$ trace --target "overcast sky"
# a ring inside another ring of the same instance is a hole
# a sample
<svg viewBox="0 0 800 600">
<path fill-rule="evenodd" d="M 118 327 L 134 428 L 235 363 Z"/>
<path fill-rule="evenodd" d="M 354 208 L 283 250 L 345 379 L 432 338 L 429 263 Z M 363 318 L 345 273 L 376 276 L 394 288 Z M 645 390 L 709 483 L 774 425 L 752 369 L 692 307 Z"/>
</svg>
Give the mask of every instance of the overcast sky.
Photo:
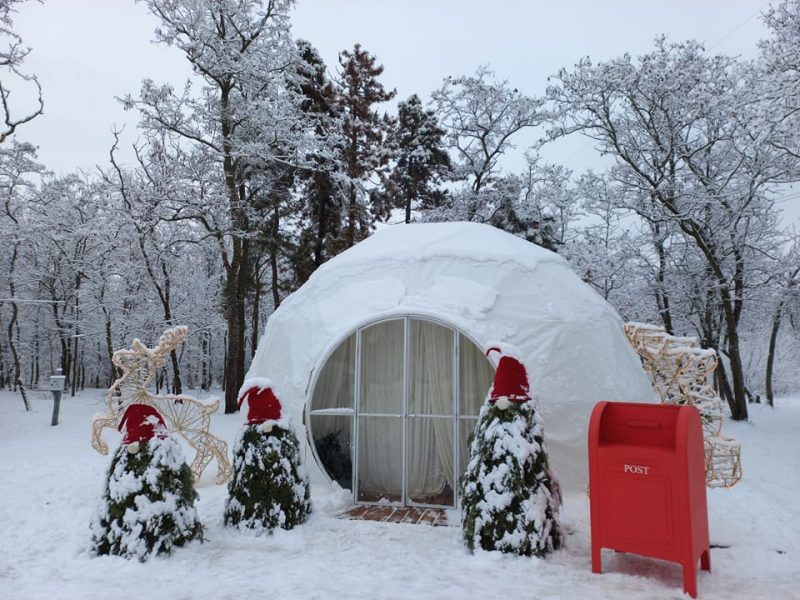
<svg viewBox="0 0 800 600">
<path fill-rule="evenodd" d="M 359 42 L 385 65 L 384 84 L 397 90 L 401 99 L 415 92 L 426 99 L 446 75 L 466 74 L 486 63 L 526 94 L 543 94 L 548 76 L 586 56 L 600 61 L 628 52 L 640 54 L 650 50 L 654 36 L 663 33 L 677 41 L 692 38 L 703 41 L 710 51 L 753 57 L 757 40 L 766 35 L 760 16 L 769 1 L 751 0 L 623 0 L 542 2 L 502 0 L 299 0 L 293 16 L 293 34 L 314 43 L 332 71 L 336 68 L 338 52 Z M 46 0 L 44 4 L 28 2 L 21 6 L 15 27 L 33 51 L 27 61 L 27 70 L 38 75 L 45 93 L 45 114 L 20 130 L 19 137 L 38 145 L 40 160 L 49 168 L 59 173 L 106 163 L 113 124 L 126 125 L 126 142 L 135 140 L 136 116 L 123 110 L 114 97 L 137 92 L 143 78 L 179 84 L 191 74 L 185 60 L 177 49 L 154 45 L 151 41 L 157 22 L 142 4 L 129 0 Z M 578 171 L 598 163 L 595 151 L 583 139 L 576 139 L 547 150 L 547 158 Z M 528 140 L 519 139 L 519 151 L 505 163 L 512 170 L 521 164 L 521 152 Z M 800 216 L 800 199 L 784 202 L 793 222 Z"/>
</svg>

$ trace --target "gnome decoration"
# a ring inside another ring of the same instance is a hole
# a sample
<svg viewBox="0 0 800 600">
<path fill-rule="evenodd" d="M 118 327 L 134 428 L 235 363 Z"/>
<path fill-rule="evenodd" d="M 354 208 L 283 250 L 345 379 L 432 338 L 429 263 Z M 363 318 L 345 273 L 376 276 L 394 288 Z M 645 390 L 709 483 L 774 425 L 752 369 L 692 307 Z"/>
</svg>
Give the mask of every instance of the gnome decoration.
<svg viewBox="0 0 800 600">
<path fill-rule="evenodd" d="M 121 444 L 126 446 L 127 450 L 130 454 L 136 454 L 140 448 L 140 442 L 150 440 L 156 435 L 161 439 L 166 438 L 167 428 L 164 420 L 154 407 L 142 404 L 132 404 L 125 411 L 118 425 L 118 430 L 124 434 Z"/>
<path fill-rule="evenodd" d="M 498 364 L 492 386 L 489 392 L 489 403 L 495 405 L 500 410 L 505 410 L 510 407 L 512 403 L 522 403 L 530 401 L 528 380 L 525 368 L 519 360 L 509 355 L 503 355 L 499 347 L 493 346 L 486 351 L 487 357 L 494 351 L 502 354 Z"/>
<path fill-rule="evenodd" d="M 155 554 L 170 554 L 174 546 L 182 546 L 195 539 L 202 539 L 202 527 L 198 520 L 194 504 L 197 498 L 191 470 L 185 461 L 181 448 L 169 434 L 163 418 L 154 407 L 142 404 L 130 404 L 120 420 L 119 428 L 124 434 L 121 444 L 113 456 L 99 513 L 92 525 L 94 553 L 98 555 L 112 554 L 143 561 Z"/>
<path fill-rule="evenodd" d="M 462 480 L 462 526 L 465 544 L 471 551 L 478 547 L 484 550 L 543 557 L 561 546 L 562 538 L 558 519 L 560 497 L 558 485 L 550 470 L 544 444 L 544 433 L 534 400 L 530 398 L 527 371 L 511 347 L 492 346 L 487 351 L 487 356 L 494 352 L 500 354 L 493 384 L 481 409 L 477 425 L 470 441 L 468 466 Z"/>
<path fill-rule="evenodd" d="M 264 432 L 269 433 L 272 428 L 272 424 L 281 418 L 281 407 L 280 402 L 273 392 L 271 385 L 269 381 L 265 381 L 260 384 L 255 382 L 244 394 L 240 395 L 238 403 L 239 408 L 241 409 L 243 402 L 247 401 L 248 409 L 247 425 L 261 425 Z M 250 380 L 251 383 L 256 380 Z"/>
<path fill-rule="evenodd" d="M 225 507 L 224 520 L 225 524 L 259 531 L 271 531 L 279 527 L 287 530 L 306 521 L 311 510 L 309 482 L 301 464 L 299 443 L 287 416 L 283 415 L 280 401 L 275 393 L 270 380 L 262 378 L 252 378 L 245 381 L 239 395 L 239 407 L 246 401 L 248 408 L 247 421 L 244 431 L 234 447 L 233 474 L 228 486 L 229 494 Z"/>
</svg>

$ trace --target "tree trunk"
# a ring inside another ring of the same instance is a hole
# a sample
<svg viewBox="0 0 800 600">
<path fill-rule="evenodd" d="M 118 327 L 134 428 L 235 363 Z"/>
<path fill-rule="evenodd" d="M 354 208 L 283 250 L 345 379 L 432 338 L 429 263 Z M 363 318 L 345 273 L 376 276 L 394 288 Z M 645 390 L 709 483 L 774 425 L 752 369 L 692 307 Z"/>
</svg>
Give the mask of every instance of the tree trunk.
<svg viewBox="0 0 800 600">
<path fill-rule="evenodd" d="M 345 241 L 345 247 L 348 248 L 352 247 L 356 241 L 356 223 L 358 206 L 357 205 L 357 192 L 354 184 L 351 184 L 350 197 L 349 196 L 347 216 L 348 214 L 347 227 Z"/>
<path fill-rule="evenodd" d="M 225 372 L 225 413 L 230 414 L 238 411 L 238 392 L 244 380 L 245 350 L 245 297 L 247 289 L 247 266 L 249 241 L 240 238 L 234 240 L 234 253 L 226 284 L 227 302 L 225 314 L 227 323 L 227 342 Z"/>
<path fill-rule="evenodd" d="M 113 364 L 113 355 L 112 324 L 108 315 L 106 315 L 105 332 L 107 357 L 109 366 L 109 374 L 108 387 L 110 387 L 119 376 L 117 367 Z"/>
<path fill-rule="evenodd" d="M 255 356 L 258 343 L 260 324 L 259 325 L 260 309 L 261 287 L 261 283 L 259 275 L 259 269 L 257 266 L 256 271 L 256 279 L 254 283 L 255 288 L 254 293 L 254 299 L 252 308 L 251 331 L 251 359 Z"/>
<path fill-rule="evenodd" d="M 717 350 L 719 357 L 718 367 L 715 372 L 716 386 L 717 391 L 723 401 L 729 404 L 731 403 L 733 398 L 724 363 L 722 361 L 722 353 L 718 350 Z"/>
<path fill-rule="evenodd" d="M 279 285 L 278 251 L 277 244 L 279 231 L 280 217 L 277 208 L 274 212 L 272 222 L 272 237 L 273 241 L 270 245 L 271 288 L 273 299 L 273 310 L 277 309 L 281 301 Z"/>
<path fill-rule="evenodd" d="M 327 179 L 323 180 L 324 175 L 320 174 L 315 174 L 316 185 L 317 189 L 316 195 L 317 205 L 317 234 L 315 242 L 314 255 L 314 263 L 315 267 L 319 267 L 324 261 L 325 249 L 325 242 L 328 232 L 328 204 L 331 194 L 329 183 Z M 308 276 L 304 276 L 303 284 Z"/>
<path fill-rule="evenodd" d="M 778 335 L 780 327 L 784 302 L 781 300 L 778 305 L 773 316 L 767 356 L 765 379 L 765 390 L 767 403 L 770 407 L 774 406 L 774 396 L 772 382 L 773 376 L 774 360 Z"/>
<path fill-rule="evenodd" d="M 782 315 L 785 304 L 786 295 L 782 295 L 773 315 L 767 358 L 765 377 L 765 390 L 767 403 L 770 407 L 774 407 L 774 396 L 772 382 L 773 377 L 774 361 L 778 335 L 782 320 Z M 796 278 L 800 272 L 800 268 L 794 270 L 790 277 L 789 282 L 786 287 L 786 292 L 797 285 L 798 281 Z"/>
<path fill-rule="evenodd" d="M 666 333 L 670 335 L 674 335 L 674 330 L 672 321 L 669 295 L 666 290 L 667 255 L 664 246 L 663 240 L 658 239 L 655 243 L 659 261 L 659 266 L 656 279 L 657 291 L 657 303 L 659 311 Z"/>
<path fill-rule="evenodd" d="M 170 353 L 173 374 L 172 389 L 172 394 L 182 394 L 182 385 L 178 358 L 175 348 Z"/>
<path fill-rule="evenodd" d="M 208 336 L 206 332 L 203 332 L 201 336 L 201 389 L 205 391 L 209 390 L 209 372 L 208 357 L 209 351 Z"/>
<path fill-rule="evenodd" d="M 39 329 L 38 316 L 37 318 L 36 333 L 35 337 L 34 348 L 34 376 L 32 386 L 38 386 L 40 379 L 40 360 L 41 348 L 40 333 Z"/>
<path fill-rule="evenodd" d="M 741 356 L 737 324 L 732 308 L 728 300 L 723 300 L 725 311 L 725 315 L 727 339 L 727 353 L 730 364 L 731 376 L 733 387 L 733 396 L 729 402 L 731 413 L 731 418 L 736 421 L 747 420 L 748 414 L 743 367 Z"/>
<path fill-rule="evenodd" d="M 11 308 L 12 312 L 8 327 L 8 334 L 9 344 L 12 354 L 14 370 L 14 385 L 15 389 L 19 389 L 26 412 L 31 410 L 24 385 L 21 378 L 21 368 L 19 355 L 15 339 L 16 325 L 18 317 L 18 307 L 16 302 L 11 301 Z M 19 245 L 18 242 L 14 244 L 10 263 L 9 276 L 9 292 L 11 299 L 16 297 L 14 278 Z"/>
<path fill-rule="evenodd" d="M 225 413 L 230 414 L 238 411 L 238 400 L 237 395 L 242 382 L 239 376 L 240 370 L 240 364 L 243 360 L 242 353 L 242 349 L 239 344 L 241 325 L 238 319 L 238 312 L 234 305 L 228 308 L 227 327 L 227 345 L 225 355 L 224 385 L 225 389 Z"/>
<path fill-rule="evenodd" d="M 11 319 L 8 326 L 9 346 L 12 354 L 14 371 L 14 384 L 15 390 L 18 389 L 21 395 L 26 412 L 31 410 L 24 385 L 21 378 L 21 368 L 19 355 L 14 338 L 15 334 L 15 327 L 18 316 L 18 308 L 16 302 L 11 302 L 12 312 Z M 13 298 L 13 287 L 11 293 Z"/>
<path fill-rule="evenodd" d="M 75 398 L 78 388 L 78 349 L 79 331 L 76 326 L 74 338 L 73 339 L 72 364 L 71 387 L 71 396 Z M 76 311 L 76 318 L 77 316 L 77 309 Z"/>
</svg>

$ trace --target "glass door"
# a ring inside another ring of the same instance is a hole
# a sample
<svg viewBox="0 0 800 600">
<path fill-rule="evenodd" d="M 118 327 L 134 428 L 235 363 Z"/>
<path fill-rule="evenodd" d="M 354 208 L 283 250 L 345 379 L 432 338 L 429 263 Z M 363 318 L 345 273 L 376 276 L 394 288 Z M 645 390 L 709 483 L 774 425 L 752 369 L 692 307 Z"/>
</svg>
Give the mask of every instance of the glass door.
<svg viewBox="0 0 800 600">
<path fill-rule="evenodd" d="M 434 322 L 409 318 L 408 353 L 408 397 L 406 455 L 406 495 L 408 504 L 415 505 L 451 507 L 455 505 L 455 491 L 457 486 L 455 413 L 456 404 L 455 385 L 455 332 L 449 328 Z"/>
<path fill-rule="evenodd" d="M 328 475 L 346 489 L 352 490 L 355 503 L 448 507 L 456 506 L 459 480 L 466 467 L 468 438 L 473 430 L 493 377 L 493 368 L 481 351 L 470 339 L 452 328 L 434 321 L 411 317 L 398 317 L 369 325 L 358 330 L 335 349 L 322 367 L 311 397 L 310 430 L 315 456 Z"/>
<path fill-rule="evenodd" d="M 404 489 L 405 385 L 406 376 L 405 353 L 406 324 L 404 318 L 377 323 L 359 331 L 358 357 L 357 436 L 356 501 L 371 503 L 403 503 L 405 499 Z"/>
</svg>

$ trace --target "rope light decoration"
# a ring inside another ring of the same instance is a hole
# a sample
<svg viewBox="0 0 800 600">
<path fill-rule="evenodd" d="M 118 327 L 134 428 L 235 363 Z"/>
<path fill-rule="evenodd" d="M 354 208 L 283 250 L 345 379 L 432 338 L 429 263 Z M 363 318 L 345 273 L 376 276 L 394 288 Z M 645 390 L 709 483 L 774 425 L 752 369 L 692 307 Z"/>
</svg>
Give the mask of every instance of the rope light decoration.
<svg viewBox="0 0 800 600">
<path fill-rule="evenodd" d="M 662 403 L 677 405 L 692 405 L 697 407 L 701 415 L 704 437 L 706 472 L 706 486 L 728 488 L 734 486 L 742 478 L 741 455 L 741 445 L 736 441 L 721 434 L 723 419 L 722 402 L 716 391 L 710 383 L 711 377 L 718 364 L 718 357 L 714 349 L 703 349 L 696 338 L 671 336 L 661 327 L 639 323 L 625 323 L 624 330 L 627 338 L 639 355 L 652 384 Z"/>
<path fill-rule="evenodd" d="M 219 399 L 207 403 L 187 395 L 152 395 L 148 389 L 158 369 L 164 366 L 170 353 L 183 341 L 188 332 L 187 326 L 178 326 L 165 331 L 154 348 L 148 348 L 137 339 L 133 340 L 132 349 L 117 350 L 113 355 L 112 362 L 122 370 L 122 376 L 113 383 L 107 394 L 108 413 L 95 416 L 92 423 L 92 447 L 102 454 L 108 454 L 108 444 L 102 438 L 102 430 L 107 427 L 118 428 L 121 417 L 130 404 L 142 404 L 154 407 L 163 417 L 170 431 L 179 434 L 196 452 L 195 458 L 190 467 L 196 483 L 212 459 L 216 459 L 218 468 L 215 480 L 216 484 L 222 484 L 230 477 L 232 470 L 227 454 L 227 443 L 209 432 L 211 416 L 219 408 Z"/>
</svg>

